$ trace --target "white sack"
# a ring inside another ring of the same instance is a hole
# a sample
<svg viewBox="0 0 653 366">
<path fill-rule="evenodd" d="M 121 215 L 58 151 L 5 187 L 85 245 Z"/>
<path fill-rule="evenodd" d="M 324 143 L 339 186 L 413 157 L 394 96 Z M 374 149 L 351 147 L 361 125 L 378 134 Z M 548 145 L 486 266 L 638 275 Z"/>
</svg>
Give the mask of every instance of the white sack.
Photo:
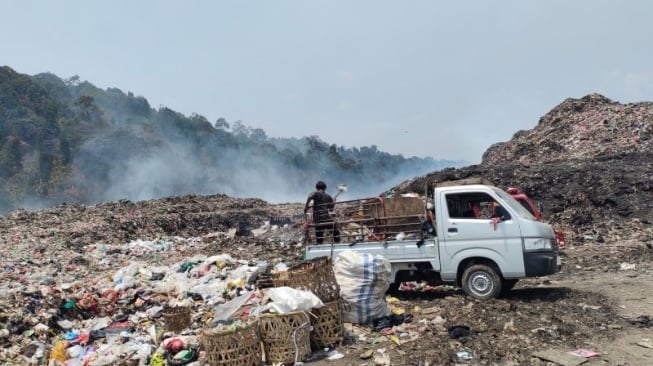
<svg viewBox="0 0 653 366">
<path fill-rule="evenodd" d="M 152 289 L 156 293 L 170 293 L 179 294 L 185 291 L 191 287 L 191 280 L 187 278 L 186 273 L 179 273 L 175 272 L 173 273 L 168 273 L 164 279 L 160 281 L 156 281 Z"/>
<path fill-rule="evenodd" d="M 341 298 L 346 304 L 343 316 L 343 321 L 365 325 L 370 323 L 375 319 L 391 314 L 385 302 L 385 294 L 391 282 L 391 265 L 383 256 L 361 253 L 351 250 L 347 250 L 338 254 L 334 261 L 334 274 L 339 285 Z"/>
<path fill-rule="evenodd" d="M 297 311 L 310 311 L 310 309 L 324 306 L 323 302 L 314 294 L 312 292 L 300 290 L 288 287 L 277 287 L 268 289 L 266 295 L 273 301 L 269 305 L 270 308 L 281 314 L 285 314 Z"/>
</svg>

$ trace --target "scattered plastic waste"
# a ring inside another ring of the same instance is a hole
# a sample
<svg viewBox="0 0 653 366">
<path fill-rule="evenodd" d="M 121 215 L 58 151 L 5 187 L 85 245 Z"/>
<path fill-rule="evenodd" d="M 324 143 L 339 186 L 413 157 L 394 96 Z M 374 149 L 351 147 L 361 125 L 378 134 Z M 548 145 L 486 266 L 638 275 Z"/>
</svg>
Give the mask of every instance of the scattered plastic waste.
<svg viewBox="0 0 653 366">
<path fill-rule="evenodd" d="M 626 263 L 628 262 L 624 262 L 620 263 L 620 270 L 623 271 L 628 271 L 635 270 L 637 266 L 636 264 Z"/>
<path fill-rule="evenodd" d="M 472 353 L 466 350 L 461 350 L 457 352 L 456 351 L 456 356 L 461 360 L 465 361 L 469 361 L 473 359 L 473 357 Z"/>
<path fill-rule="evenodd" d="M 371 358 L 373 356 L 374 350 L 372 349 L 370 349 L 360 354 L 360 358 L 364 360 Z"/>
<path fill-rule="evenodd" d="M 599 355 L 599 353 L 594 351 L 582 348 L 580 348 L 573 351 L 568 352 L 569 354 L 586 358 L 590 358 Z"/>
<path fill-rule="evenodd" d="M 141 365 L 188 365 L 199 358 L 199 333 L 207 326 L 224 327 L 236 332 L 240 324 L 234 317 L 238 309 L 251 302 L 253 306 L 248 311 L 248 315 L 254 315 L 263 309 L 261 302 L 272 300 L 264 291 L 257 290 L 256 283 L 247 282 L 259 269 L 258 264 L 269 266 L 267 262 L 238 260 L 226 254 L 181 256 L 170 250 L 175 246 L 173 241 L 137 241 L 112 245 L 101 243 L 87 246 L 84 255 L 44 262 L 40 265 L 27 263 L 18 258 L 19 267 L 4 264 L 9 260 L 2 256 L 2 275 L 0 305 L 10 300 L 12 306 L 4 306 L 4 319 L 13 322 L 24 318 L 15 329 L 0 329 L 0 339 L 6 342 L 0 357 L 0 363 L 42 365 L 48 362 L 73 366 L 126 364 L 134 361 Z M 315 304 L 314 294 L 298 296 L 293 288 L 275 294 L 278 307 L 298 302 L 303 303 L 303 309 L 312 309 Z M 164 310 L 176 307 L 191 308 L 190 323 L 177 328 L 171 326 L 181 320 Z M 192 246 L 191 239 L 177 238 L 187 246 Z M 157 253 L 175 261 L 154 257 Z M 18 282 L 13 273 L 20 273 L 22 277 Z M 15 323 L 0 323 L 5 328 Z M 18 250 L 12 255 L 20 256 Z"/>
<path fill-rule="evenodd" d="M 400 302 L 400 300 L 398 298 L 394 297 L 387 297 L 386 300 L 387 303 L 390 304 L 396 304 Z"/>
<path fill-rule="evenodd" d="M 341 353 L 336 350 L 331 350 L 333 351 L 328 352 L 327 356 L 327 360 L 335 360 L 340 359 L 344 357 L 344 354 Z"/>
</svg>

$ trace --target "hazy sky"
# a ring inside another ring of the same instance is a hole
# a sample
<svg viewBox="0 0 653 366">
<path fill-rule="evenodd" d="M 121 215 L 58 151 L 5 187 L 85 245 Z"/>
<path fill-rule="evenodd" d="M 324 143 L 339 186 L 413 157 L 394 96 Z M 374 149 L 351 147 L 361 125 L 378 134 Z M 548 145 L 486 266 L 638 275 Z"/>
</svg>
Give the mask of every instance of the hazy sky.
<svg viewBox="0 0 653 366">
<path fill-rule="evenodd" d="M 509 140 L 517 130 L 533 128 L 544 114 L 568 97 L 578 98 L 596 92 L 623 103 L 653 100 L 653 1 L 551 1 L 340 1 L 286 0 L 248 1 L 14 1 L 4 0 L 0 25 L 0 63 L 26 74 L 51 72 L 63 78 L 77 75 L 101 88 L 114 87 L 147 98 L 153 107 L 165 106 L 185 114 L 199 113 L 213 122 L 221 117 L 267 131 L 268 136 L 295 137 L 317 135 L 329 143 L 347 146 L 377 145 L 380 150 L 410 156 L 444 158 L 479 162 L 482 154 L 492 143 Z"/>
</svg>

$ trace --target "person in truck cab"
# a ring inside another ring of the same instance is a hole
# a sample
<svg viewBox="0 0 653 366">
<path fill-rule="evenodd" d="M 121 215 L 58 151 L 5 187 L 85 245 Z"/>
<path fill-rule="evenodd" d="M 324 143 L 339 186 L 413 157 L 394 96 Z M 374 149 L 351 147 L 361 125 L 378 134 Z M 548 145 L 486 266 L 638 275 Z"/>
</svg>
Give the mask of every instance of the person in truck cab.
<svg viewBox="0 0 653 366">
<path fill-rule="evenodd" d="M 480 202 L 476 201 L 471 201 L 467 203 L 468 210 L 464 212 L 463 216 L 466 218 L 479 218 L 481 214 L 481 207 Z"/>
<path fill-rule="evenodd" d="M 493 213 L 491 218 L 495 219 L 495 218 L 500 220 L 503 221 L 510 220 L 511 218 L 509 214 L 501 205 L 494 201 L 492 205 L 493 209 Z"/>
<path fill-rule="evenodd" d="M 333 238 L 336 243 L 340 241 L 340 237 L 339 232 L 331 216 L 331 212 L 334 207 L 334 200 L 326 191 L 327 185 L 322 181 L 318 181 L 315 186 L 316 190 L 310 194 L 307 198 L 304 210 L 305 215 L 311 206 L 309 205 L 312 201 L 313 217 L 313 221 L 315 225 L 316 244 L 323 244 L 324 234 L 325 230 L 332 230 Z"/>
</svg>

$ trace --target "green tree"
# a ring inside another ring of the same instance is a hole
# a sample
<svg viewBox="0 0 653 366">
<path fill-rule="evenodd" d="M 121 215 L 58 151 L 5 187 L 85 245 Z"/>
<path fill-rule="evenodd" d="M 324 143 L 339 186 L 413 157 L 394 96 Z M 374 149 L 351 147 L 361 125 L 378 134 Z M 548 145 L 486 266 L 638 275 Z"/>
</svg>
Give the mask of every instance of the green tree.
<svg viewBox="0 0 653 366">
<path fill-rule="evenodd" d="M 21 167 L 21 160 L 20 141 L 15 137 L 11 136 L 7 138 L 0 148 L 0 176 L 4 178 L 10 177 L 20 171 Z"/>
</svg>

